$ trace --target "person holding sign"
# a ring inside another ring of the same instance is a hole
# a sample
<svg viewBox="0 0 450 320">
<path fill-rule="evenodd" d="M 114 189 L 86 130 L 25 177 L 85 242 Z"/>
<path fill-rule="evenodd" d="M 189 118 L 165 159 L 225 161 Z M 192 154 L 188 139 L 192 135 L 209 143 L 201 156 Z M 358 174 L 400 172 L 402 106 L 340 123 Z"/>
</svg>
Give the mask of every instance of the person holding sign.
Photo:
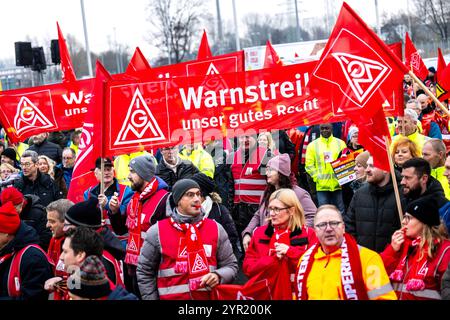
<svg viewBox="0 0 450 320">
<path fill-rule="evenodd" d="M 332 125 L 329 123 L 320 125 L 320 137 L 312 142 L 308 145 L 306 153 L 305 170 L 312 178 L 316 185 L 318 202 L 319 206 L 326 204 L 333 204 L 337 206 L 342 213 L 345 212 L 345 208 L 343 200 L 341 187 L 334 173 L 330 163 L 338 158 L 339 153 L 346 147 L 345 142 L 340 139 L 333 137 L 332 132 Z"/>
</svg>

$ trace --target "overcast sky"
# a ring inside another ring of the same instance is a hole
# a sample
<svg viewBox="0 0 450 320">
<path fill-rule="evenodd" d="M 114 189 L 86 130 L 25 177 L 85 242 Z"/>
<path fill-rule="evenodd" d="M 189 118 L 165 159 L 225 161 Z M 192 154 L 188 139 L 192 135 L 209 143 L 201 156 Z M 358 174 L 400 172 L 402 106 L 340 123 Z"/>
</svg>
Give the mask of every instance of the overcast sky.
<svg viewBox="0 0 450 320">
<path fill-rule="evenodd" d="M 27 41 L 27 37 L 33 39 L 32 46 L 51 46 L 45 40 L 57 38 L 56 20 L 58 21 L 64 34 L 73 34 L 84 46 L 84 39 L 80 5 L 80 0 L 9 0 L 1 2 L 0 19 L 2 26 L 2 33 L 0 37 L 0 59 L 14 58 L 14 41 Z M 150 0 L 84 0 L 90 48 L 97 53 L 108 49 L 115 41 L 127 45 L 131 48 L 140 47 L 148 59 L 156 58 L 157 49 L 151 46 L 145 38 L 151 26 L 147 20 L 148 12 L 146 8 Z M 269 13 L 273 14 L 281 12 L 284 8 L 283 3 L 287 0 L 235 0 L 239 19 L 258 8 L 258 12 L 264 14 Z M 349 0 L 348 2 L 361 16 L 368 23 L 375 26 L 374 0 Z M 395 13 L 401 10 L 406 11 L 407 0 L 378 0 L 380 8 L 380 15 L 386 11 Z M 317 4 L 326 0 L 297 0 L 302 14 L 307 15 L 313 14 L 324 15 L 322 11 Z M 232 0 L 220 0 L 222 19 L 232 21 Z M 216 18 L 215 0 L 203 0 L 208 3 L 211 13 Z M 341 0 L 329 0 L 338 11 L 341 5 Z"/>
</svg>

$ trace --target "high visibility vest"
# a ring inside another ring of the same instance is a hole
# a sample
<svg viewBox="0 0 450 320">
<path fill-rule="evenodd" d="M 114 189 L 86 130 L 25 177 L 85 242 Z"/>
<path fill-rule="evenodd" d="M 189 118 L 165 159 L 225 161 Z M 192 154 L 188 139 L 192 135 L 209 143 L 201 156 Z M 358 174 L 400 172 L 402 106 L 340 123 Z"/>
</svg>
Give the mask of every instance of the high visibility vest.
<svg viewBox="0 0 450 320">
<path fill-rule="evenodd" d="M 431 170 L 431 176 L 438 180 L 443 188 L 444 189 L 445 197 L 448 199 L 446 200 L 450 200 L 450 188 L 447 177 L 444 176 L 445 168 L 446 167 L 442 166 Z"/>
<path fill-rule="evenodd" d="M 421 156 L 422 152 L 422 149 L 424 144 L 429 138 L 419 133 L 417 129 L 414 133 L 406 137 L 415 143 L 417 148 L 420 153 Z M 396 140 L 397 140 L 404 135 L 399 134 L 394 136 L 393 135 L 390 150 L 391 154 L 393 150 L 393 145 Z"/>
<path fill-rule="evenodd" d="M 214 178 L 215 166 L 214 161 L 211 155 L 200 146 L 199 146 L 189 154 L 185 148 L 179 155 L 181 159 L 188 160 L 192 162 L 199 170 L 199 171 L 203 173 L 212 179 Z"/>
<path fill-rule="evenodd" d="M 178 255 L 186 254 L 186 248 L 180 248 L 180 243 L 186 243 L 183 238 L 184 234 L 172 226 L 169 219 L 165 219 L 157 222 L 161 247 L 161 263 L 158 269 L 157 284 L 159 296 L 161 300 L 188 300 L 192 299 L 201 300 L 206 300 L 210 299 L 210 292 L 204 288 L 191 292 L 189 288 L 189 273 L 176 273 L 175 266 Z M 218 227 L 216 221 L 206 218 L 199 230 L 207 258 L 210 272 L 217 270 L 217 259 Z"/>
<path fill-rule="evenodd" d="M 257 147 L 249 157 L 249 160 L 244 164 L 242 164 L 243 159 L 242 158 L 241 147 L 235 153 L 233 163 L 231 167 L 235 188 L 234 203 L 236 204 L 242 202 L 252 204 L 259 204 L 262 195 L 267 184 L 266 177 L 260 174 L 258 170 L 267 151 L 265 148 Z"/>
<path fill-rule="evenodd" d="M 114 162 L 115 176 L 119 183 L 124 185 L 131 186 L 131 184 L 129 180 L 128 179 L 129 172 L 129 168 L 128 166 L 131 160 L 139 156 L 146 155 L 151 155 L 151 154 L 145 151 L 141 151 L 143 152 L 137 152 L 129 154 L 124 154 L 117 156 Z M 155 166 L 157 165 L 156 158 L 155 160 L 153 157 Z"/>
<path fill-rule="evenodd" d="M 322 137 L 322 136 L 308 144 L 306 153 L 305 170 L 312 178 L 316 184 L 316 191 L 331 191 L 340 190 L 341 188 L 332 168 L 330 162 L 336 160 L 339 154 L 346 146 L 345 142 L 332 136 L 326 139 Z"/>
</svg>

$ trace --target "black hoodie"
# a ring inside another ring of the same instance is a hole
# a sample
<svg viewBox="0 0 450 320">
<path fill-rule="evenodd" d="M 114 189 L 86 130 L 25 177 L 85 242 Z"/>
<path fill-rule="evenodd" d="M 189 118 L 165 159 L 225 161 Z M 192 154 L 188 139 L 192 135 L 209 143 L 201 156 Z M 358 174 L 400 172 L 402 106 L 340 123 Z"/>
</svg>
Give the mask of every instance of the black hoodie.
<svg viewBox="0 0 450 320">
<path fill-rule="evenodd" d="M 30 226 L 34 228 L 37 232 L 40 240 L 38 244 L 46 251 L 47 251 L 50 240 L 52 236 L 51 230 L 46 227 L 47 222 L 46 211 L 44 206 L 42 205 L 38 196 L 29 194 L 24 196 L 27 202 L 25 206 L 22 209 L 20 216 L 21 220 Z"/>
<path fill-rule="evenodd" d="M 8 300 L 12 299 L 23 300 L 48 300 L 48 292 L 44 290 L 44 285 L 45 281 L 53 276 L 53 272 L 52 267 L 43 253 L 39 250 L 35 248 L 30 248 L 23 254 L 20 266 L 20 285 L 22 296 L 18 298 L 9 297 L 7 287 L 9 273 L 12 259 L 9 259 L 0 264 L 0 300 Z M 5 255 L 14 251 L 18 251 L 30 244 L 39 244 L 39 238 L 34 228 L 29 226 L 22 221 L 20 226 L 13 240 L 0 250 L 0 257 Z"/>
</svg>

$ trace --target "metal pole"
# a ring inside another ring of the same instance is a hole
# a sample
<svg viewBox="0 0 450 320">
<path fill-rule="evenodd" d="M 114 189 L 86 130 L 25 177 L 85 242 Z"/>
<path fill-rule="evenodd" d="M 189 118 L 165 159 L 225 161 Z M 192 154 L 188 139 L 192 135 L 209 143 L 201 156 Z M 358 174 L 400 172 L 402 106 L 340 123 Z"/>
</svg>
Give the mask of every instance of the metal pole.
<svg viewBox="0 0 450 320">
<path fill-rule="evenodd" d="M 301 41 L 300 36 L 300 25 L 299 18 L 298 7 L 297 0 L 294 0 L 295 6 L 296 23 L 296 35 L 297 41 Z"/>
<path fill-rule="evenodd" d="M 376 17 L 377 33 L 380 38 L 381 36 L 381 28 L 379 18 L 379 13 L 378 0 L 375 0 L 375 7 Z"/>
<path fill-rule="evenodd" d="M 409 0 L 406 0 L 407 4 L 407 10 L 408 24 L 408 28 L 410 36 L 412 37 L 411 21 L 411 19 L 409 7 Z"/>
<path fill-rule="evenodd" d="M 235 0 L 232 0 L 233 10 L 234 22 L 235 32 L 236 46 L 236 50 L 239 51 L 240 49 L 240 42 L 239 38 L 238 23 L 237 18 L 236 7 Z"/>
<path fill-rule="evenodd" d="M 217 17 L 218 35 L 216 42 L 218 46 L 219 55 L 221 52 L 222 54 L 221 49 L 222 45 L 221 45 L 223 38 L 222 22 L 221 18 L 220 5 L 219 0 L 216 0 Z"/>
<path fill-rule="evenodd" d="M 114 43 L 116 52 L 115 57 L 116 55 L 116 59 L 117 73 L 121 73 L 120 62 L 119 54 L 119 50 L 117 42 L 116 32 L 116 28 L 114 26 L 113 30 L 114 34 Z"/>
<path fill-rule="evenodd" d="M 85 15 L 84 4 L 84 0 L 80 0 L 81 9 L 82 15 L 83 25 L 85 41 L 88 68 L 90 77 L 93 77 L 93 71 L 90 53 L 88 37 L 86 22 Z"/>
</svg>

